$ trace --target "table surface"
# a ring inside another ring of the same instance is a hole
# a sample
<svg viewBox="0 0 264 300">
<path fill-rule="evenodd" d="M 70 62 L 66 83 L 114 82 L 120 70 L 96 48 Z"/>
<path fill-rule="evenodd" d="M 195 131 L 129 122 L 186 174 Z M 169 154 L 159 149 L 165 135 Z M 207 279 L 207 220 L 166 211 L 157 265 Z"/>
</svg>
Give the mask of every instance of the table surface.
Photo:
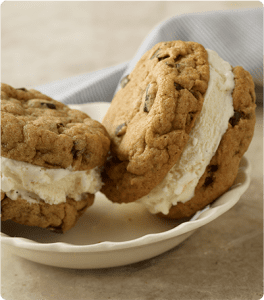
<svg viewBox="0 0 264 300">
<path fill-rule="evenodd" d="M 262 210 L 263 174 L 263 135 L 262 106 L 258 105 L 255 132 L 251 145 L 246 154 L 252 165 L 252 180 L 248 190 L 231 210 L 209 224 L 199 229 L 187 240 L 173 249 L 155 258 L 128 266 L 108 269 L 92 270 L 80 270 L 64 269 L 37 264 L 13 255 L 1 248 L 1 295 L 6 300 L 59 300 L 122 299 L 145 300 L 178 299 L 185 300 L 200 299 L 239 300 L 258 299 L 262 298 L 263 258 Z M 1 50 L 1 81 L 16 87 L 32 87 L 68 77 L 79 75 L 122 63 L 131 59 L 148 33 L 159 23 L 175 15 L 187 13 L 253 7 L 263 7 L 261 2 L 244 1 L 240 2 L 167 2 L 4 2 L 1 7 L 2 29 Z"/>
</svg>

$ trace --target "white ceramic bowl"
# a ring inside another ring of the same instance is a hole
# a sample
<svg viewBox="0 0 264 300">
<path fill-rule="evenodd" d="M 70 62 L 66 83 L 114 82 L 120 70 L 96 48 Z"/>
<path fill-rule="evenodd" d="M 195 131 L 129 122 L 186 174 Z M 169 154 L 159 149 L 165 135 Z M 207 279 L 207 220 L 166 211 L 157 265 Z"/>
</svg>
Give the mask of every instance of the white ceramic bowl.
<svg viewBox="0 0 264 300">
<path fill-rule="evenodd" d="M 171 249 L 186 239 L 197 229 L 217 218 L 236 204 L 249 185 L 250 181 L 250 165 L 246 158 L 242 158 L 237 178 L 231 189 L 202 211 L 197 213 L 192 219 L 179 221 L 163 219 L 151 214 L 139 204 L 134 203 L 126 204 L 114 204 L 106 199 L 104 195 L 100 193 L 96 194 L 94 205 L 81 217 L 74 228 L 64 234 L 56 234 L 40 228 L 23 226 L 10 221 L 2 222 L 1 245 L 14 254 L 32 261 L 52 266 L 83 269 L 90 268 L 105 268 L 125 265 L 151 258 Z M 94 119 L 101 121 L 110 104 L 107 103 L 94 103 L 81 105 L 72 105 L 71 107 L 85 111 Z"/>
</svg>

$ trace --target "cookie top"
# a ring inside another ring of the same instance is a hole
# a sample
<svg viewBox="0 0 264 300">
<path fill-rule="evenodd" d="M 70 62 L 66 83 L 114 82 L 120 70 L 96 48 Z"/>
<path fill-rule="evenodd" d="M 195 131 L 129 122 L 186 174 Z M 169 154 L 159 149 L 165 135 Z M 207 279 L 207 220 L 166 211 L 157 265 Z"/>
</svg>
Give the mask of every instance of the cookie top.
<svg viewBox="0 0 264 300">
<path fill-rule="evenodd" d="M 81 170 L 88 170 L 104 164 L 109 149 L 110 143 L 109 136 L 103 125 L 92 119 L 85 113 L 77 110 L 71 109 L 67 106 L 33 89 L 27 91 L 25 88 L 17 89 L 3 83 L 1 85 L 1 155 L 7 158 L 30 163 L 34 165 L 42 166 L 46 168 L 66 168 L 72 166 L 74 171 Z"/>
<path fill-rule="evenodd" d="M 117 202 L 129 202 L 134 201 L 149 193 L 164 177 L 179 158 L 187 141 L 191 130 L 197 117 L 201 111 L 203 105 L 204 95 L 207 89 L 209 80 L 209 67 L 207 53 L 203 46 L 194 42 L 173 41 L 160 43 L 144 54 L 132 72 L 121 81 L 122 89 L 117 92 L 105 117 L 103 123 L 111 137 L 112 145 L 111 149 L 112 155 L 106 164 L 103 174 L 104 185 L 102 191 L 111 200 Z"/>
</svg>

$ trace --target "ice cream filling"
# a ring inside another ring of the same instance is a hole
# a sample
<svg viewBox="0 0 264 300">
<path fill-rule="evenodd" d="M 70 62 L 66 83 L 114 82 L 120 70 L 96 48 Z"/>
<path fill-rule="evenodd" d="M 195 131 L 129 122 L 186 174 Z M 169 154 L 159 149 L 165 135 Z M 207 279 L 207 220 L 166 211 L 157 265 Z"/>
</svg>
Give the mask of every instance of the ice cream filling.
<svg viewBox="0 0 264 300">
<path fill-rule="evenodd" d="M 44 200 L 47 204 L 57 204 L 66 202 L 66 197 L 69 197 L 79 202 L 84 197 L 85 193 L 89 193 L 93 194 L 101 189 L 102 184 L 99 169 L 97 168 L 86 171 L 72 171 L 71 167 L 64 169 L 49 169 L 23 162 L 1 157 L 1 190 L 6 193 L 7 197 L 13 200 L 20 198 L 32 203 L 36 203 L 40 200 Z"/>
<path fill-rule="evenodd" d="M 189 135 L 189 139 L 178 162 L 173 166 L 161 183 L 154 188 L 149 194 L 137 200 L 144 204 L 151 213 L 159 213 L 168 214 L 171 207 L 179 202 L 184 203 L 192 198 L 195 193 L 195 188 L 199 180 L 216 152 L 222 138 L 228 127 L 229 120 L 234 114 L 232 94 L 235 84 L 231 65 L 225 61 L 214 51 L 207 49 L 210 72 L 210 77 L 207 90 L 205 94 L 203 107 L 199 116 L 196 120 L 195 124 Z"/>
</svg>

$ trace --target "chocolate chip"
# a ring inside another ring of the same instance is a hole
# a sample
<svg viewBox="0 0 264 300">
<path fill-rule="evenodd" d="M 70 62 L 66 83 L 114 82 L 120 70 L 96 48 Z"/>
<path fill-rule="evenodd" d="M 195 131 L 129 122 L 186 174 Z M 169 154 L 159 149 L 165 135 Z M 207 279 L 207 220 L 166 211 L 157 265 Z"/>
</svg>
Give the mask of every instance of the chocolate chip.
<svg viewBox="0 0 264 300">
<path fill-rule="evenodd" d="M 71 152 L 73 155 L 73 159 L 77 159 L 78 157 L 84 153 L 85 149 L 85 148 L 80 150 L 76 150 L 75 147 L 76 146 L 73 146 Z"/>
<path fill-rule="evenodd" d="M 116 136 L 120 136 L 124 134 L 126 130 L 126 122 L 125 122 L 121 124 L 116 127 L 115 134 Z"/>
<path fill-rule="evenodd" d="M 60 167 L 60 165 L 56 164 L 52 164 L 46 161 L 44 161 L 45 163 L 46 164 L 52 167 Z"/>
<path fill-rule="evenodd" d="M 77 144 L 74 144 L 71 150 L 72 156 L 73 154 L 73 159 L 77 159 L 78 155 L 78 150 L 75 149 L 75 145 Z"/>
<path fill-rule="evenodd" d="M 146 89 L 146 93 L 144 105 L 143 110 L 145 112 L 149 112 L 153 104 L 155 97 L 154 95 L 149 93 L 149 89 L 151 85 L 152 84 L 148 84 L 147 88 Z"/>
<path fill-rule="evenodd" d="M 181 65 L 179 64 L 177 64 L 166 61 L 165 64 L 170 67 L 173 68 L 174 68 L 178 69 L 179 74 L 180 72 L 179 68 L 180 68 Z"/>
<path fill-rule="evenodd" d="M 214 180 L 215 176 L 216 175 L 212 174 L 218 170 L 218 165 L 210 165 L 208 168 L 208 175 L 210 176 L 206 177 L 204 184 L 202 185 L 205 187 L 206 187 L 212 184 Z"/>
<path fill-rule="evenodd" d="M 62 123 L 57 123 L 57 129 L 59 134 L 63 133 L 64 128 L 64 124 Z"/>
<path fill-rule="evenodd" d="M 199 100 L 200 99 L 200 95 L 198 91 L 190 90 L 188 91 L 191 92 L 196 99 Z"/>
<path fill-rule="evenodd" d="M 24 88 L 18 88 L 15 90 L 21 90 L 27 92 L 28 90 L 27 89 L 23 87 Z"/>
<path fill-rule="evenodd" d="M 216 172 L 218 169 L 218 165 L 210 165 L 208 168 L 208 172 Z"/>
<path fill-rule="evenodd" d="M 229 120 L 229 122 L 232 126 L 233 127 L 237 125 L 239 123 L 240 119 L 245 117 L 245 114 L 243 112 L 235 111 L 233 117 L 232 116 Z"/>
<path fill-rule="evenodd" d="M 73 159 L 77 159 L 78 157 L 79 156 L 83 154 L 85 150 L 85 148 L 79 150 L 75 148 L 78 144 L 78 142 L 76 141 L 74 141 L 74 144 L 71 150 L 72 156 L 73 154 Z"/>
<path fill-rule="evenodd" d="M 57 125 L 57 129 L 62 128 L 60 127 L 64 127 L 63 123 L 58 123 Z"/>
<path fill-rule="evenodd" d="M 169 55 L 165 55 L 164 57 L 159 57 L 161 56 L 157 55 L 158 60 L 160 61 L 170 57 Z"/>
<path fill-rule="evenodd" d="M 161 50 L 159 49 L 161 48 L 157 49 L 151 57 L 150 60 L 151 60 L 156 57 L 157 57 L 157 53 Z"/>
<path fill-rule="evenodd" d="M 194 116 L 196 112 L 189 112 L 187 118 L 187 124 L 190 124 L 193 120 Z"/>
<path fill-rule="evenodd" d="M 74 144 L 71 150 L 72 156 L 73 154 L 73 159 L 76 159 L 78 155 L 77 156 L 78 151 L 78 149 L 77 151 L 75 147 L 77 144 L 75 141 Z"/>
<path fill-rule="evenodd" d="M 170 67 L 173 68 L 175 67 L 175 65 L 167 61 L 166 60 L 165 64 Z"/>
<path fill-rule="evenodd" d="M 56 109 L 56 106 L 52 103 L 41 103 L 41 105 L 45 105 L 46 106 L 50 109 Z"/>
<path fill-rule="evenodd" d="M 123 78 L 122 79 L 120 83 L 120 85 L 123 89 L 125 87 L 130 80 L 128 77 L 130 75 L 128 75 Z"/>
<path fill-rule="evenodd" d="M 206 177 L 205 181 L 203 185 L 205 187 L 206 187 L 212 184 L 214 180 L 213 179 L 212 177 Z"/>
<path fill-rule="evenodd" d="M 177 91 L 184 89 L 184 87 L 183 87 L 179 84 L 174 82 L 174 87 L 175 85 L 176 90 L 179 90 Z"/>
<path fill-rule="evenodd" d="M 181 55 L 179 55 L 174 59 L 175 61 L 176 62 L 180 60 L 182 60 L 180 59 L 184 56 Z"/>
</svg>

